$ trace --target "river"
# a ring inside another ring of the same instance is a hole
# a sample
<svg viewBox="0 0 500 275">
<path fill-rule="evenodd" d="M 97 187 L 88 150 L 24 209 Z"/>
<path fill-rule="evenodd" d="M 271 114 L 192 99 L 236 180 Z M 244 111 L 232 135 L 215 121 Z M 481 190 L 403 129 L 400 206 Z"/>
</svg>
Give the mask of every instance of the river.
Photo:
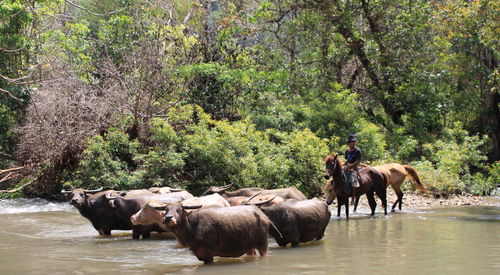
<svg viewBox="0 0 500 275">
<path fill-rule="evenodd" d="M 179 247 L 175 241 L 153 234 L 150 240 L 133 240 L 129 231 L 113 231 L 112 237 L 100 237 L 87 220 L 67 203 L 56 203 L 40 200 L 17 199 L 0 201 L 0 274 L 219 274 L 274 274 L 453 274 L 500 274 L 500 207 L 463 207 L 432 209 L 391 214 L 385 217 L 378 212 L 374 218 L 368 216 L 368 209 L 361 209 L 360 213 L 354 213 L 350 220 L 332 218 L 323 240 L 302 245 L 298 248 L 281 248 L 270 238 L 270 255 L 266 257 L 216 258 L 213 265 L 202 265 L 187 248 Z"/>
</svg>

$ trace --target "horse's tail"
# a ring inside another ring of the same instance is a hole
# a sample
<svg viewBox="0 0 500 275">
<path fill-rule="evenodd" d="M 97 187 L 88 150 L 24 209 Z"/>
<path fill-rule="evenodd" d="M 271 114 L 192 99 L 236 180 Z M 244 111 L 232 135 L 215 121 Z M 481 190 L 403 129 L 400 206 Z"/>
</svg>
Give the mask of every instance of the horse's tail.
<svg viewBox="0 0 500 275">
<path fill-rule="evenodd" d="M 422 183 L 415 168 L 409 165 L 403 165 L 403 166 L 406 170 L 407 171 L 410 178 L 415 184 L 416 182 L 418 186 L 422 192 L 427 192 L 427 190 Z"/>
</svg>

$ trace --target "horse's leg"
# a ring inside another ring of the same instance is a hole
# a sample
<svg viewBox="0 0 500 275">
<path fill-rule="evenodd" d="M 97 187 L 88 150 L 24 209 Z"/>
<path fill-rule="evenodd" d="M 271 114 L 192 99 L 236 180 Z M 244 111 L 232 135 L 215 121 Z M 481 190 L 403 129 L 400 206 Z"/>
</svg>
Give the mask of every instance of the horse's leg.
<svg viewBox="0 0 500 275">
<path fill-rule="evenodd" d="M 373 216 L 375 213 L 376 205 L 377 205 L 375 200 L 373 190 L 368 190 L 366 194 L 371 210 L 371 215 Z"/>
<path fill-rule="evenodd" d="M 339 217 L 340 219 L 341 207 L 343 203 L 343 198 L 339 196 L 337 196 L 337 217 Z"/>
<path fill-rule="evenodd" d="M 346 219 L 350 218 L 349 217 L 349 196 L 346 196 L 344 200 L 345 206 Z"/>
<path fill-rule="evenodd" d="M 357 211 L 357 207 L 359 203 L 360 197 L 361 196 L 356 196 L 354 204 L 354 207 L 353 212 L 356 212 Z"/>
<path fill-rule="evenodd" d="M 386 188 L 378 188 L 377 192 L 377 196 L 379 197 L 382 202 L 382 203 L 384 210 L 384 215 L 387 215 L 387 193 Z"/>
<path fill-rule="evenodd" d="M 402 201 L 403 193 L 400 188 L 400 186 L 395 187 L 394 185 L 393 188 L 397 196 L 397 199 L 392 206 L 391 212 L 394 212 L 395 210 L 396 205 L 399 203 L 399 210 L 401 210 L 402 206 Z"/>
</svg>

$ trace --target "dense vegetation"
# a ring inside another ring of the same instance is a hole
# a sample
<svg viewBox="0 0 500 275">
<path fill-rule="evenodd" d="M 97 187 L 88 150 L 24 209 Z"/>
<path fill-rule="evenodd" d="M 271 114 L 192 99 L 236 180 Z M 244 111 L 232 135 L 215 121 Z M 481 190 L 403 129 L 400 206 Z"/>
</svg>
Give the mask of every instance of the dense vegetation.
<svg viewBox="0 0 500 275">
<path fill-rule="evenodd" d="M 0 2 L 0 157 L 0 184 L 4 189 L 25 187 L 16 195 L 51 196 L 67 185 L 87 188 L 104 187 L 119 189 L 165 186 L 182 187 L 197 193 L 209 186 L 234 183 L 236 187 L 257 186 L 268 188 L 296 186 L 310 195 L 321 195 L 323 159 L 330 152 L 343 153 L 347 134 L 356 133 L 367 164 L 392 162 L 409 163 L 417 168 L 429 190 L 437 194 L 464 192 L 487 194 L 500 182 L 499 73 L 498 68 L 499 2 L 491 0 L 397 1 L 255 0 L 151 1 L 41 0 L 5 0 Z"/>
</svg>

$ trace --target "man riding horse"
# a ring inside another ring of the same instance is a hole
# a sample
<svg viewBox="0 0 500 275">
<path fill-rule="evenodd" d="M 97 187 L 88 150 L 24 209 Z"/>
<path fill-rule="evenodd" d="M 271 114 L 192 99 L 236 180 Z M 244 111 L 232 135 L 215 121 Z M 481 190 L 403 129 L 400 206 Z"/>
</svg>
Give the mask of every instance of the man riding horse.
<svg viewBox="0 0 500 275">
<path fill-rule="evenodd" d="M 349 134 L 347 140 L 348 147 L 345 152 L 345 160 L 346 158 L 344 174 L 347 183 L 345 186 L 346 190 L 345 190 L 347 194 L 351 195 L 352 187 L 357 189 L 360 185 L 358 177 L 358 167 L 361 161 L 362 154 L 360 148 L 356 146 L 357 141 L 354 134 Z M 354 198 L 354 193 L 353 196 Z"/>
</svg>

